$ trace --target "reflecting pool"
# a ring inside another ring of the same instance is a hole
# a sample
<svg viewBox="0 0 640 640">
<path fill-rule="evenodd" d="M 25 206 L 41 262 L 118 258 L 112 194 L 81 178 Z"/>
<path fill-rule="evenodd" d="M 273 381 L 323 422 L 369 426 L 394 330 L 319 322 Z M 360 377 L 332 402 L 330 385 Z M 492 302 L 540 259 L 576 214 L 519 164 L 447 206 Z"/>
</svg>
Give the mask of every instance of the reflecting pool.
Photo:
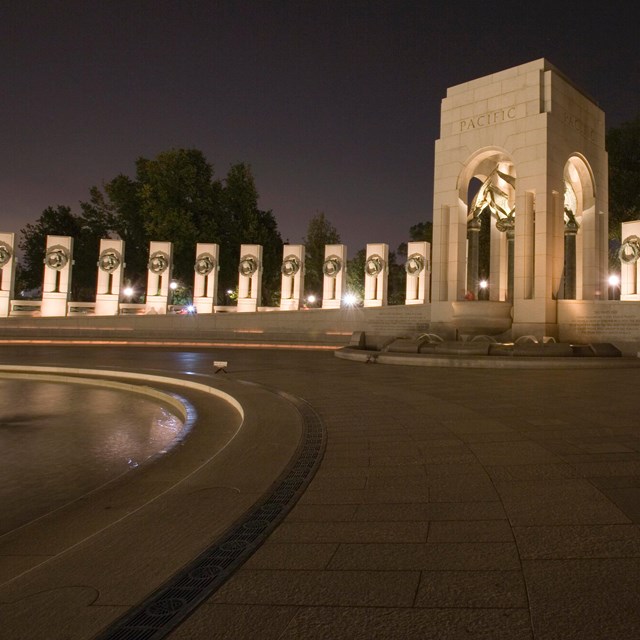
<svg viewBox="0 0 640 640">
<path fill-rule="evenodd" d="M 179 439 L 185 427 L 182 419 L 153 399 L 136 393 L 90 385 L 24 380 L 0 379 L 0 535 L 31 521 L 78 498 L 173 446 Z"/>
</svg>

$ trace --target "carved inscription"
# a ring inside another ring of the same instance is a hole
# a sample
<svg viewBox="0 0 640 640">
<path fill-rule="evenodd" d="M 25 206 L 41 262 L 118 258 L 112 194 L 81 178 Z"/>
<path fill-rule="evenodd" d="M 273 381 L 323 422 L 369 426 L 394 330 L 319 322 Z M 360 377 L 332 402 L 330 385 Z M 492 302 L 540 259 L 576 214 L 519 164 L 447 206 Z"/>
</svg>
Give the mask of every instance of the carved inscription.
<svg viewBox="0 0 640 640">
<path fill-rule="evenodd" d="M 469 118 L 461 120 L 459 124 L 459 131 L 462 132 L 479 128 L 481 128 L 511 120 L 516 118 L 516 107 L 514 106 L 509 108 L 485 113 Z"/>
<path fill-rule="evenodd" d="M 596 137 L 596 133 L 594 128 L 590 126 L 582 120 L 565 111 L 563 113 L 563 120 L 564 124 L 574 129 L 589 141 L 595 141 Z"/>
<path fill-rule="evenodd" d="M 634 341 L 640 339 L 640 306 L 632 303 L 623 303 L 614 309 L 609 305 L 600 309 L 596 307 L 583 315 L 574 318 L 565 323 L 562 339 L 585 341 L 604 341 L 611 340 Z"/>
<path fill-rule="evenodd" d="M 365 314 L 366 324 L 366 330 L 382 334 L 392 334 L 404 331 L 420 331 L 424 332 L 428 331 L 429 313 L 428 309 L 419 305 L 399 306 L 395 307 L 393 306 L 377 309 L 367 309 Z"/>
</svg>

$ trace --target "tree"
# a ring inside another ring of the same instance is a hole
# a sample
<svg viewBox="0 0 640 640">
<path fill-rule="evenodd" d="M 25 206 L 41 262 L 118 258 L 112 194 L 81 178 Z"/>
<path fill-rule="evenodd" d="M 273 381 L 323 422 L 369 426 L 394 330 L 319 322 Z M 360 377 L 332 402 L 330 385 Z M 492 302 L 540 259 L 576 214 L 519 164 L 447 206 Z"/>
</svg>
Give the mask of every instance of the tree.
<svg viewBox="0 0 640 640">
<path fill-rule="evenodd" d="M 426 241 L 432 244 L 432 238 L 433 224 L 430 220 L 423 222 L 419 222 L 409 228 L 409 235 L 410 241 Z M 408 244 L 404 242 L 398 246 L 396 251 L 397 259 L 405 263 L 408 256 Z"/>
<path fill-rule="evenodd" d="M 244 163 L 239 163 L 231 166 L 220 191 L 221 209 L 220 223 L 221 255 L 220 287 L 221 291 L 234 288 L 238 281 L 237 266 L 239 262 L 241 244 L 260 244 L 263 248 L 262 298 L 269 304 L 273 304 L 280 286 L 280 271 L 283 241 L 277 227 L 277 222 L 271 211 L 262 211 L 257 207 L 258 195 L 250 165 Z"/>
<path fill-rule="evenodd" d="M 390 305 L 404 304 L 406 297 L 406 273 L 404 268 L 404 264 L 406 260 L 406 255 L 400 264 L 398 261 L 398 257 L 395 252 L 390 251 L 388 258 L 388 289 L 387 298 Z"/>
<path fill-rule="evenodd" d="M 263 298 L 270 302 L 279 285 L 282 242 L 272 211 L 261 211 L 257 206 L 258 194 L 250 166 L 242 162 L 231 166 L 224 181 L 214 179 L 213 167 L 198 149 L 173 149 L 160 154 L 154 159 L 138 158 L 135 180 L 121 174 L 103 186 L 103 190 L 92 187 L 90 201 L 82 205 L 89 210 L 102 211 L 110 218 L 113 231 L 125 241 L 128 280 L 138 281 L 140 290 L 144 288 L 150 240 L 171 241 L 174 245 L 174 277 L 188 290 L 192 284 L 196 242 L 212 242 L 220 245 L 219 290 L 221 294 L 237 285 L 240 244 L 261 244 L 263 248 Z"/>
<path fill-rule="evenodd" d="M 411 241 L 426 241 L 432 244 L 433 223 L 430 221 L 426 221 L 424 222 L 420 222 L 410 227 L 409 232 L 409 236 Z"/>
<path fill-rule="evenodd" d="M 174 149 L 159 154 L 154 160 L 139 158 L 136 163 L 137 195 L 146 233 L 151 240 L 170 240 L 174 246 L 174 277 L 186 283 L 192 279 L 195 245 L 207 230 L 209 234 L 208 242 L 219 240 L 213 222 L 220 205 L 214 200 L 213 169 L 200 150 L 191 149 Z"/>
<path fill-rule="evenodd" d="M 169 241 L 174 245 L 174 277 L 181 282 L 187 294 L 192 284 L 196 242 L 208 242 L 220 244 L 220 293 L 237 286 L 238 276 L 237 269 L 241 244 L 259 244 L 263 246 L 263 299 L 271 302 L 279 289 L 282 242 L 273 212 L 258 209 L 258 194 L 250 167 L 243 163 L 232 165 L 223 183 L 213 178 L 213 169 L 199 149 L 173 149 L 160 153 L 155 159 L 137 158 L 135 179 L 121 174 L 99 187 L 89 189 L 89 199 L 80 203 L 82 215 L 74 215 L 69 207 L 47 208 L 35 224 L 28 224 L 22 232 L 21 248 L 25 251 L 20 284 L 24 288 L 37 288 L 41 284 L 46 235 L 68 235 L 75 238 L 74 299 L 93 299 L 95 293 L 99 240 L 115 234 L 125 241 L 126 277 L 144 291 L 150 240 Z"/>
<path fill-rule="evenodd" d="M 341 240 L 337 230 L 326 217 L 324 212 L 318 212 L 309 222 L 307 229 L 307 233 L 304 239 L 305 251 L 305 290 L 317 296 L 321 295 L 323 284 L 323 266 L 325 255 L 325 245 L 332 244 L 340 244 Z"/>
<path fill-rule="evenodd" d="M 621 223 L 640 219 L 640 114 L 634 120 L 624 123 L 619 127 L 609 129 L 606 140 L 609 163 L 609 220 L 610 260 L 611 266 L 619 267 L 617 253 L 621 240 Z"/>
<path fill-rule="evenodd" d="M 99 188 L 94 186 L 90 190 L 90 201 L 80 203 L 85 215 L 90 211 L 101 214 L 108 223 L 111 231 L 125 242 L 125 256 L 127 280 L 134 284 L 137 290 L 143 290 L 146 282 L 146 267 L 148 258 L 149 242 L 149 237 L 145 227 L 139 195 L 139 183 L 125 175 L 120 174 L 103 185 L 104 193 Z"/>
<path fill-rule="evenodd" d="M 364 281 L 365 275 L 366 249 L 360 249 L 352 258 L 347 261 L 347 278 L 346 276 L 347 293 L 354 294 L 361 302 L 364 298 Z"/>
</svg>

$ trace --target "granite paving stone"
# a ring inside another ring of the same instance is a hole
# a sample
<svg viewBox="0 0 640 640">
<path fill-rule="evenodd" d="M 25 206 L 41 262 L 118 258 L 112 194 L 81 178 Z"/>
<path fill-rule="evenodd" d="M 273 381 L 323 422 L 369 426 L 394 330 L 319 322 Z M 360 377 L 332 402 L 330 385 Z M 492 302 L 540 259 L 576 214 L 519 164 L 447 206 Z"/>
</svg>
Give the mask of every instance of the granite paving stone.
<svg viewBox="0 0 640 640">
<path fill-rule="evenodd" d="M 609 559 L 523 560 L 524 573 L 530 600 L 530 605 L 535 637 L 544 640 L 558 639 L 569 640 L 608 640 L 612 638 L 630 640 L 640 637 L 640 558 Z"/>
<path fill-rule="evenodd" d="M 274 542 L 297 542 L 301 543 L 328 542 L 371 542 L 375 543 L 394 542 L 400 543 L 409 542 L 425 542 L 427 538 L 428 522 L 391 522 L 385 521 L 371 522 L 325 522 L 320 523 L 314 522 L 283 522 L 269 538 Z"/>
<path fill-rule="evenodd" d="M 168 636 L 172 640 L 201 640 L 205 638 L 209 640 L 255 640 L 259 634 L 260 640 L 278 640 L 285 631 L 298 610 L 295 606 L 211 604 L 206 603 L 200 607 L 182 624 Z"/>
<path fill-rule="evenodd" d="M 519 570 L 520 564 L 517 549 L 515 543 L 493 542 L 477 543 L 377 544 L 341 544 L 328 566 L 329 570 L 363 571 L 392 571 L 396 569 L 407 571 L 416 569 L 423 570 Z"/>
<path fill-rule="evenodd" d="M 359 506 L 354 504 L 350 505 L 340 504 L 319 505 L 311 504 L 302 504 L 298 503 L 287 515 L 287 522 L 319 522 L 330 521 L 334 522 L 343 521 L 349 521 L 354 519 Z"/>
<path fill-rule="evenodd" d="M 629 518 L 602 493 L 587 481 L 578 479 L 547 480 L 507 482 L 497 482 L 496 486 L 511 521 L 514 525 L 559 524 L 612 524 L 629 522 Z"/>
<path fill-rule="evenodd" d="M 302 543 L 292 542 L 280 543 L 269 540 L 258 549 L 247 561 L 244 565 L 245 569 L 262 570 L 320 570 L 325 569 L 338 548 L 338 543 L 326 543 L 306 542 Z"/>
<path fill-rule="evenodd" d="M 520 571 L 462 571 L 423 571 L 419 588 L 414 606 L 429 608 L 447 608 L 451 607 L 472 608 L 529 608 L 523 576 Z"/>
<path fill-rule="evenodd" d="M 407 607 L 412 605 L 420 576 L 419 571 L 333 571 L 257 571 L 246 569 L 233 576 L 210 600 L 217 603 L 295 605 L 374 606 L 398 606 Z"/>
<path fill-rule="evenodd" d="M 574 525 L 523 527 L 513 527 L 521 558 L 526 559 L 558 559 L 567 558 L 640 557 L 640 526 L 631 524 L 620 524 L 616 525 Z"/>
<path fill-rule="evenodd" d="M 430 523 L 428 538 L 428 542 L 512 542 L 514 538 L 511 527 L 506 520 L 472 521 L 462 521 L 435 521 Z"/>
<path fill-rule="evenodd" d="M 476 640 L 533 640 L 528 611 L 524 609 L 475 609 L 455 608 L 447 609 L 338 607 L 304 607 L 299 610 L 281 636 L 282 640 L 385 640 L 393 639 L 402 640 L 459 640 L 464 637 Z"/>
<path fill-rule="evenodd" d="M 464 521 L 473 520 L 506 520 L 507 516 L 502 503 L 497 501 L 495 502 L 462 502 L 432 503 L 425 505 L 426 515 L 427 520 L 431 521 L 444 520 L 460 520 Z"/>
</svg>

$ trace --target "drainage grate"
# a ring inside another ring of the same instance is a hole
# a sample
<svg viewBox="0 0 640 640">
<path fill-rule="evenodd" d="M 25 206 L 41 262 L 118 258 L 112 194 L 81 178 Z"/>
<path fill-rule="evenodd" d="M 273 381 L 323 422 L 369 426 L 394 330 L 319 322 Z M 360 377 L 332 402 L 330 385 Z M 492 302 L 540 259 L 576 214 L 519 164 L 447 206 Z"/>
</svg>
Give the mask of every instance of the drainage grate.
<svg viewBox="0 0 640 640">
<path fill-rule="evenodd" d="M 287 393 L 250 382 L 243 382 L 269 391 L 291 402 L 298 410 L 302 418 L 302 438 L 297 450 L 288 466 L 274 486 L 274 490 L 259 502 L 214 545 L 202 553 L 143 602 L 131 610 L 96 638 L 96 640 L 157 640 L 164 638 L 209 597 L 249 558 L 288 513 L 312 478 L 320 463 L 326 444 L 326 435 L 324 427 L 318 415 L 305 401 Z"/>
</svg>

